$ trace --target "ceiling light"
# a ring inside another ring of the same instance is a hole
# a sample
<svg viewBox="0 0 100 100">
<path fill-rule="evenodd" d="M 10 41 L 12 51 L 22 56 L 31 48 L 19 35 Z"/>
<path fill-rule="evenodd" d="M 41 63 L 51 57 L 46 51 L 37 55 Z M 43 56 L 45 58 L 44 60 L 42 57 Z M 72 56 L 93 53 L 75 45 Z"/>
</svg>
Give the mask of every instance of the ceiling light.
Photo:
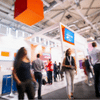
<svg viewBox="0 0 100 100">
<path fill-rule="evenodd" d="M 90 31 L 88 30 L 84 31 L 86 32 Z"/>
<path fill-rule="evenodd" d="M 14 11 L 14 3 L 11 8 L 12 11 Z"/>
<path fill-rule="evenodd" d="M 92 40 L 94 40 L 94 38 L 92 37 L 89 38 Z"/>
</svg>

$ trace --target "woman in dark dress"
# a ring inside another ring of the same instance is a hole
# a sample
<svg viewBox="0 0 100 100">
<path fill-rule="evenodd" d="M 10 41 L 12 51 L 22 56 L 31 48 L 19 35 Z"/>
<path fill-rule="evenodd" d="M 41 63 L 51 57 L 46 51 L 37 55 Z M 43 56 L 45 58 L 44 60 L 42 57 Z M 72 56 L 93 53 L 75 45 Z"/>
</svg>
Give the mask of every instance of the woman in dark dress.
<svg viewBox="0 0 100 100">
<path fill-rule="evenodd" d="M 29 99 L 33 100 L 34 98 L 34 90 L 33 86 L 32 81 L 36 82 L 35 78 L 33 77 L 35 76 L 31 74 L 30 69 L 30 62 L 27 56 L 27 51 L 23 46 L 22 49 L 21 47 L 17 53 L 16 58 L 15 56 L 14 66 L 13 64 L 14 67 L 13 72 L 13 76 L 17 84 L 18 98 L 18 99 L 22 99 L 20 100 L 24 99 L 24 94 L 26 91 L 26 93 L 28 97 L 28 99 Z"/>
</svg>

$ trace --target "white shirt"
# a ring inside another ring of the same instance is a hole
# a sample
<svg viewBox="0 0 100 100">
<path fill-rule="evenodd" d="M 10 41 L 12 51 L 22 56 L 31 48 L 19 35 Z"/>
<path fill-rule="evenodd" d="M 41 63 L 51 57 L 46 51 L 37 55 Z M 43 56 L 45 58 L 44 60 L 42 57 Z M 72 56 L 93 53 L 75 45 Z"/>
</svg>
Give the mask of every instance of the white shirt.
<svg viewBox="0 0 100 100">
<path fill-rule="evenodd" d="M 95 47 L 96 48 L 92 48 L 94 49 L 89 53 L 91 58 L 92 58 L 92 64 L 94 65 L 100 63 L 100 50 L 99 49 Z"/>
</svg>

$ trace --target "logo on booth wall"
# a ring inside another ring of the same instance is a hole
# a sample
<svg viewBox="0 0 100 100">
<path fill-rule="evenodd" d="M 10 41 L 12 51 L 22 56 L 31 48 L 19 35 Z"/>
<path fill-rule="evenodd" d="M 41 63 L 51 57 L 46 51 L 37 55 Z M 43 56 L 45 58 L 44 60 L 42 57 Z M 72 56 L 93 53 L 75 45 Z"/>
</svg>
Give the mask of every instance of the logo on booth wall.
<svg viewBox="0 0 100 100">
<path fill-rule="evenodd" d="M 47 60 L 51 58 L 51 54 L 47 53 L 43 53 L 41 57 L 40 56 L 41 60 Z"/>
<path fill-rule="evenodd" d="M 63 41 L 73 45 L 75 45 L 75 41 L 74 43 L 75 39 L 74 40 L 75 37 L 74 32 L 62 25 L 61 24 L 62 30 Z"/>
<path fill-rule="evenodd" d="M 69 42 L 74 43 L 74 33 L 66 28 L 65 27 L 64 39 Z"/>
</svg>

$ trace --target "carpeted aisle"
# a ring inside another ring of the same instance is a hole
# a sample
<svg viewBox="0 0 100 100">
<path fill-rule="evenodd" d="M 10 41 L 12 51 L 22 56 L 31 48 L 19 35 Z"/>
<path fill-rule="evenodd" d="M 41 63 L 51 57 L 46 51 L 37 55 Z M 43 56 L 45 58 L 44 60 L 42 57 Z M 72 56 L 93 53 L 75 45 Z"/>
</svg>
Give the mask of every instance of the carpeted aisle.
<svg viewBox="0 0 100 100">
<path fill-rule="evenodd" d="M 82 82 L 75 84 L 75 93 L 74 93 L 74 99 L 98 99 L 98 98 L 95 97 L 94 86 L 89 86 L 86 83 Z M 63 88 L 52 92 L 42 96 L 43 97 L 43 99 L 59 99 L 60 100 L 60 99 L 67 99 L 67 94 L 66 94 L 66 87 Z M 99 99 L 100 99 L 100 98 Z"/>
</svg>

